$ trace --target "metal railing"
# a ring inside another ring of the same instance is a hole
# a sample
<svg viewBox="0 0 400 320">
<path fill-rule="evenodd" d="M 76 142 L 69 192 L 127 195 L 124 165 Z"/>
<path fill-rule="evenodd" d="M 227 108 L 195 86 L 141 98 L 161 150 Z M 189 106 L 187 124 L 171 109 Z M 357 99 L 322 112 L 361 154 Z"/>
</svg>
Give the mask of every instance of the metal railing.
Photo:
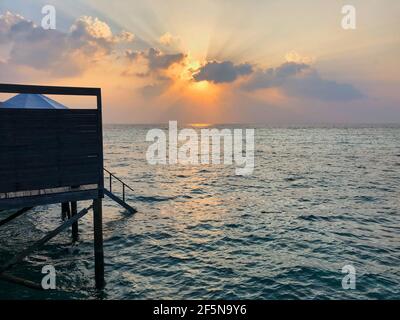
<svg viewBox="0 0 400 320">
<path fill-rule="evenodd" d="M 109 177 L 109 191 L 112 193 L 113 188 L 112 187 L 114 179 L 122 184 L 122 199 L 125 203 L 126 193 L 126 188 L 134 192 L 133 188 L 132 188 L 111 172 L 105 168 L 103 168 L 105 172 Z"/>
</svg>

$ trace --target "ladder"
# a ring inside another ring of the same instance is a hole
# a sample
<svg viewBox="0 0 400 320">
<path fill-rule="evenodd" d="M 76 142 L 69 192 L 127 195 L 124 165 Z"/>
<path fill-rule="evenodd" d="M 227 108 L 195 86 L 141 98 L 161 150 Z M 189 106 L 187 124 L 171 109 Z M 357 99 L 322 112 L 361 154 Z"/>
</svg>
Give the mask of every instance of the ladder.
<svg viewBox="0 0 400 320">
<path fill-rule="evenodd" d="M 111 172 L 105 168 L 103 168 L 105 173 L 105 177 L 107 174 L 108 176 L 109 181 L 108 186 L 104 185 L 104 194 L 127 210 L 129 213 L 133 214 L 137 212 L 137 210 L 126 202 L 126 192 L 127 190 L 134 191 L 132 188 Z M 121 183 L 122 187 L 122 197 L 117 195 L 113 192 L 113 182 L 116 182 Z"/>
</svg>

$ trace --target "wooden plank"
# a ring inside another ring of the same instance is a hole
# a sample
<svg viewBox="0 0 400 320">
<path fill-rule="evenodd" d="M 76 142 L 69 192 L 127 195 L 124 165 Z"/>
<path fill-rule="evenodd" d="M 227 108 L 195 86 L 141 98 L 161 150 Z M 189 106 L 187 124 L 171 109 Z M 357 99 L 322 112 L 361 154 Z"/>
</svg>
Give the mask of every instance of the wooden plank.
<svg viewBox="0 0 400 320">
<path fill-rule="evenodd" d="M 13 143 L 9 143 L 6 145 L 0 145 L 0 149 L 3 154 L 3 159 L 5 154 L 9 154 L 24 155 L 23 151 L 28 152 L 34 154 L 37 149 L 44 150 L 50 150 L 47 152 L 61 152 L 67 147 L 72 150 L 77 149 L 86 149 L 82 145 L 88 146 L 93 145 L 93 149 L 97 154 L 95 147 L 99 148 L 98 147 L 97 141 L 91 138 L 87 140 L 83 138 L 75 137 L 72 139 L 56 139 L 58 140 L 45 139 L 41 141 L 33 142 L 32 143 L 33 139 L 31 138 L 31 142 L 27 140 L 17 140 Z"/>
<path fill-rule="evenodd" d="M 56 163 L 51 165 L 47 164 L 42 166 L 21 167 L 12 171 L 9 169 L 0 169 L 0 178 L 7 179 L 13 177 L 20 181 L 30 180 L 35 179 L 36 176 L 44 174 L 50 176 L 61 177 L 69 175 L 75 175 L 77 176 L 84 175 L 88 172 L 98 174 L 98 162 L 95 162 L 88 158 L 88 162 L 82 161 L 79 163 Z M 45 177 L 36 177 L 42 179 Z"/>
<path fill-rule="evenodd" d="M 48 168 L 57 168 L 60 170 L 66 170 L 69 168 L 70 171 L 81 166 L 83 166 L 89 170 L 92 170 L 92 168 L 98 168 L 98 158 L 87 158 L 81 158 L 76 160 L 72 159 L 70 163 L 64 162 L 68 159 L 63 159 L 63 162 L 55 160 L 56 161 L 49 161 L 52 159 L 43 159 L 43 161 L 32 161 L 23 168 L 28 172 L 29 175 L 34 175 L 30 172 L 44 170 Z M 24 164 L 16 162 L 17 163 L 10 163 L 3 165 L 0 164 L 0 180 L 3 179 L 5 180 L 10 179 L 13 177 L 17 177 L 17 172 L 21 172 L 15 169 L 16 167 L 20 167 Z"/>
<path fill-rule="evenodd" d="M 39 126 L 45 122 L 56 121 L 74 123 L 89 123 L 98 121 L 98 115 L 95 110 L 88 110 L 88 112 L 82 113 L 76 113 L 76 110 L 71 109 L 65 110 L 55 110 L 47 109 L 43 110 L 27 109 L 12 109 L 2 108 L 0 111 L 0 119 L 6 124 L 12 123 L 17 124 L 23 122 L 28 122 L 32 126 Z M 30 122 L 29 120 L 35 120 Z"/>
<path fill-rule="evenodd" d="M 0 274 L 0 280 L 9 282 L 10 283 L 21 285 L 28 288 L 38 290 L 44 290 L 41 285 L 40 285 L 29 280 L 23 279 L 12 275 L 6 274 L 2 273 L 4 274 Z"/>
<path fill-rule="evenodd" d="M 2 226 L 13 220 L 18 217 L 32 209 L 32 207 L 29 207 L 21 209 L 16 212 L 12 214 L 6 218 L 0 221 L 0 226 Z"/>
<path fill-rule="evenodd" d="M 41 205 L 49 204 L 53 204 L 65 202 L 90 200 L 98 197 L 98 190 L 89 190 L 73 192 L 68 192 L 56 194 L 43 195 L 37 196 L 25 197 L 10 199 L 0 199 L 0 209 L 8 210 L 9 209 L 20 208 L 26 206 L 33 207 Z"/>
<path fill-rule="evenodd" d="M 48 126 L 44 123 L 42 127 L 34 126 L 36 127 L 29 126 L 28 124 L 24 126 L 22 122 L 20 125 L 10 126 L 12 125 L 5 125 L 0 128 L 0 138 L 6 138 L 12 135 L 23 136 L 27 136 L 33 133 L 35 133 L 45 137 L 50 134 L 58 135 L 73 134 L 79 134 L 79 132 L 97 132 L 96 124 L 92 123 L 88 123 L 77 125 L 64 126 L 62 125 L 55 127 L 50 124 Z"/>
<path fill-rule="evenodd" d="M 98 117 L 97 110 L 85 109 L 69 109 L 65 110 L 47 109 L 20 109 L 2 108 L 0 111 L 0 118 L 9 120 L 15 122 L 31 119 L 39 120 L 52 119 L 59 119 L 61 118 L 65 120 L 90 119 L 95 119 Z M 33 125 L 36 122 L 32 122 Z"/>
<path fill-rule="evenodd" d="M 4 185 L 2 184 L 0 192 L 6 193 L 7 192 L 12 192 L 25 191 L 42 189 L 56 187 L 60 187 L 62 186 L 60 182 L 59 181 L 58 177 L 54 176 L 46 176 L 46 180 L 27 180 L 27 179 L 23 181 L 17 180 L 10 180 L 9 182 L 12 187 L 16 188 L 10 191 L 11 187 L 7 188 L 3 187 Z"/>
<path fill-rule="evenodd" d="M 0 119 L 6 124 L 13 124 L 17 125 L 23 122 L 27 123 L 33 127 L 40 127 L 44 123 L 54 124 L 54 121 L 62 123 L 65 122 L 82 124 L 87 123 L 97 122 L 98 114 L 97 116 L 96 110 L 87 110 L 83 113 L 76 113 L 81 110 L 68 109 L 66 110 L 42 109 L 20 109 L 2 108 L 0 111 Z M 29 120 L 34 120 L 30 122 Z"/>
<path fill-rule="evenodd" d="M 7 170 L 8 167 L 14 167 L 14 163 L 17 164 L 17 167 L 20 166 L 24 168 L 37 167 L 44 167 L 60 165 L 68 165 L 91 164 L 97 164 L 99 163 L 98 159 L 98 155 L 95 154 L 91 155 L 83 155 L 59 157 L 56 155 L 50 155 L 46 156 L 42 155 L 36 155 L 30 158 L 28 163 L 25 158 L 19 158 L 15 159 L 13 163 L 0 160 L 0 173 L 2 169 Z"/>
<path fill-rule="evenodd" d="M 24 191 L 34 190 L 49 189 L 53 188 L 75 186 L 92 184 L 96 184 L 100 183 L 97 174 L 97 170 L 92 170 L 94 171 L 83 174 L 75 174 L 68 176 L 67 174 L 63 175 L 56 175 L 48 176 L 44 179 L 36 178 L 33 177 L 29 179 L 18 179 L 14 177 L 8 177 L 7 180 L 2 180 L 0 183 L 0 193 L 6 193 Z"/>
<path fill-rule="evenodd" d="M 72 186 L 76 185 L 76 186 L 80 185 L 93 184 L 99 184 L 100 182 L 98 178 L 97 172 L 93 172 L 89 173 L 85 174 L 87 175 L 82 175 L 76 176 L 78 175 L 71 176 L 67 176 L 61 177 L 60 182 L 60 186 Z"/>
<path fill-rule="evenodd" d="M 30 130 L 44 130 L 42 129 L 63 131 L 68 130 L 71 126 L 73 127 L 85 129 L 87 127 L 95 127 L 97 123 L 97 118 L 81 119 L 72 119 L 70 120 L 63 118 L 48 119 L 44 117 L 36 119 L 31 118 L 21 119 L 12 118 L 8 121 L 0 116 L 0 120 L 3 126 L 0 129 L 0 133 L 11 131 L 9 130 L 16 131 L 27 128 Z"/>
<path fill-rule="evenodd" d="M 81 130 L 85 130 L 89 129 L 94 130 L 98 130 L 94 127 L 96 127 L 97 119 L 84 120 L 78 122 L 74 120 L 68 121 L 65 119 L 32 119 L 16 120 L 7 122 L 7 120 L 0 117 L 0 123 L 3 125 L 0 129 L 0 134 L 5 134 L 9 132 L 16 132 L 18 133 L 38 131 L 43 131 L 43 130 L 48 132 L 53 131 L 57 132 L 74 131 L 69 128 L 75 128 Z M 19 131 L 24 130 L 21 132 Z"/>
<path fill-rule="evenodd" d="M 10 152 L 0 155 L 0 164 L 5 165 L 10 164 L 11 161 L 15 163 L 17 168 L 23 168 L 31 162 L 37 162 L 41 160 L 41 159 L 45 160 L 46 158 L 59 160 L 59 163 L 61 163 L 61 159 L 72 161 L 76 159 L 82 159 L 83 162 L 86 159 L 92 159 L 96 158 L 99 160 L 100 158 L 93 146 L 89 147 L 88 145 L 88 149 L 91 149 L 83 152 L 83 150 L 78 150 L 71 148 L 67 148 L 72 151 L 69 153 L 65 151 L 61 153 L 52 152 L 51 150 L 46 151 L 42 149 L 40 149 L 44 152 L 34 151 L 30 151 L 24 154 L 22 151 Z"/>
<path fill-rule="evenodd" d="M 31 163 L 40 163 L 41 160 L 45 161 L 47 157 L 49 161 L 53 159 L 59 163 L 64 163 L 63 161 L 67 161 L 65 163 L 69 163 L 68 161 L 71 161 L 71 163 L 76 160 L 86 161 L 85 160 L 97 159 L 99 164 L 100 158 L 96 151 L 90 150 L 85 151 L 87 152 L 77 152 L 80 150 L 74 150 L 74 152 L 68 153 L 69 152 L 57 153 L 49 151 L 45 153 L 44 149 L 43 152 L 27 153 L 23 154 L 23 152 L 8 152 L 5 154 L 0 155 L 0 164 L 4 166 L 14 163 L 16 168 L 23 168 Z"/>
<path fill-rule="evenodd" d="M 95 114 L 97 110 L 95 109 L 88 108 L 82 109 L 20 109 L 6 108 L 2 108 L 0 112 L 6 114 L 16 114 L 22 116 L 26 115 L 25 111 L 28 111 L 29 113 L 36 114 L 51 114 L 56 115 L 60 114 L 75 115 L 73 116 L 80 115 L 91 114 L 91 115 Z"/>
<path fill-rule="evenodd" d="M 72 87 L 48 86 L 27 85 L 13 84 L 0 84 L 0 92 L 5 93 L 21 93 L 42 94 L 65 95 L 77 95 L 92 96 L 96 96 L 100 92 L 100 88 L 94 88 Z"/>
<path fill-rule="evenodd" d="M 10 179 L 6 181 L 0 183 L 0 193 L 5 193 L 25 191 L 34 190 L 49 189 L 54 188 L 76 186 L 94 184 L 99 184 L 100 182 L 97 175 L 97 170 L 92 172 L 85 174 L 78 175 L 52 176 L 42 180 L 32 178 L 32 180 L 20 180 Z"/>
<path fill-rule="evenodd" d="M 49 146 L 43 145 L 19 147 L 12 150 L 8 148 L 2 147 L 0 149 L 0 159 L 5 160 L 10 159 L 14 161 L 16 158 L 25 159 L 29 159 L 30 157 L 43 155 L 44 156 L 52 156 L 59 155 L 60 158 L 65 156 L 70 157 L 81 156 L 85 156 L 98 154 L 99 145 L 87 144 L 83 143 L 76 145 L 69 145 Z"/>
<path fill-rule="evenodd" d="M 71 126 L 67 128 L 60 127 L 56 128 L 51 128 L 51 126 L 45 126 L 41 128 L 32 128 L 28 126 L 20 126 L 22 127 L 15 126 L 11 128 L 4 127 L 0 129 L 0 139 L 8 139 L 14 141 L 10 139 L 14 137 L 22 139 L 32 137 L 32 135 L 38 136 L 41 139 L 47 139 L 51 137 L 55 137 L 59 138 L 66 137 L 66 138 L 71 137 L 82 136 L 83 133 L 92 134 L 92 135 L 98 133 L 96 125 L 90 124 L 91 125 Z"/>
<path fill-rule="evenodd" d="M 0 160 L 0 178 L 4 175 L 11 174 L 15 174 L 10 171 L 13 171 L 15 167 L 22 167 L 27 170 L 45 168 L 58 166 L 61 167 L 68 166 L 91 165 L 98 165 L 99 161 L 97 155 L 89 156 L 65 157 L 51 156 L 47 156 L 39 155 L 29 159 L 29 162 L 22 158 L 15 159 L 13 162 L 9 162 L 9 159 L 4 161 Z"/>
<path fill-rule="evenodd" d="M 42 171 L 35 171 L 33 176 L 26 177 L 18 175 L 14 177 L 8 177 L 0 182 L 0 192 L 3 193 L 24 191 L 49 188 L 53 188 L 77 185 L 96 184 L 100 183 L 98 175 L 98 170 L 97 165 L 85 171 L 79 171 L 79 172 L 72 170 L 70 171 L 66 170 L 58 172 L 42 173 Z"/>
</svg>

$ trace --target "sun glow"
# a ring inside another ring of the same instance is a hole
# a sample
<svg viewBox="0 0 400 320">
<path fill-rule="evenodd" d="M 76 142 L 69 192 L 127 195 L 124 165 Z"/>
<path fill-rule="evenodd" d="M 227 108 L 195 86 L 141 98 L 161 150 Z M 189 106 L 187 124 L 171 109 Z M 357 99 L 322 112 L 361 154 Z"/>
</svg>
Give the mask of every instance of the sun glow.
<svg viewBox="0 0 400 320">
<path fill-rule="evenodd" d="M 202 91 L 210 89 L 211 85 L 208 81 L 201 81 L 199 82 L 195 82 L 191 83 L 192 88 L 196 90 Z"/>
<path fill-rule="evenodd" d="M 209 123 L 191 123 L 189 124 L 191 127 L 198 128 L 206 128 L 211 126 L 211 124 Z"/>
<path fill-rule="evenodd" d="M 188 55 L 183 63 L 174 65 L 167 72 L 167 76 L 174 82 L 168 94 L 175 96 L 180 96 L 194 103 L 202 105 L 217 105 L 219 93 L 221 89 L 216 85 L 208 81 L 197 81 L 194 79 L 194 75 L 202 65 L 200 61 L 192 58 Z"/>
<path fill-rule="evenodd" d="M 186 88 L 185 93 L 192 99 L 205 104 L 217 104 L 220 90 L 217 86 L 210 82 L 206 81 L 202 81 L 198 82 L 191 80 L 186 84 Z"/>
</svg>

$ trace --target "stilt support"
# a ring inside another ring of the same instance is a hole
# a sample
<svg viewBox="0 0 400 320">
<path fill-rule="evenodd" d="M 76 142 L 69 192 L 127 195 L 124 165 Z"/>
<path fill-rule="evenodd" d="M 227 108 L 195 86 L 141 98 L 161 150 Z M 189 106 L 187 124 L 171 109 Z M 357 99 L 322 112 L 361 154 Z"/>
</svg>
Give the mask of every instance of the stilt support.
<svg viewBox="0 0 400 320">
<path fill-rule="evenodd" d="M 71 214 L 70 206 L 69 202 L 64 202 L 63 204 L 62 202 L 61 214 L 61 218 L 63 221 L 70 218 Z"/>
<path fill-rule="evenodd" d="M 78 221 L 78 220 L 72 224 L 72 240 L 73 242 L 77 242 L 79 239 Z M 71 202 L 71 215 L 72 217 L 76 215 L 77 213 L 77 202 L 75 201 L 76 202 Z"/>
<path fill-rule="evenodd" d="M 95 266 L 95 280 L 97 289 L 101 289 L 105 286 L 104 277 L 104 259 L 103 244 L 102 221 L 102 198 L 97 198 L 99 199 L 94 199 L 93 203 L 93 207 L 94 215 L 93 213 L 94 229 L 94 244 Z"/>
<path fill-rule="evenodd" d="M 0 221 L 0 226 L 2 226 L 13 220 L 18 217 L 25 213 L 31 209 L 32 209 L 32 207 L 28 207 L 19 210 L 3 220 Z"/>
<path fill-rule="evenodd" d="M 0 280 L 6 281 L 7 282 L 12 283 L 26 287 L 31 289 L 40 290 L 44 290 L 41 285 L 38 284 L 29 280 L 24 279 L 7 274 L 0 274 Z"/>
</svg>

